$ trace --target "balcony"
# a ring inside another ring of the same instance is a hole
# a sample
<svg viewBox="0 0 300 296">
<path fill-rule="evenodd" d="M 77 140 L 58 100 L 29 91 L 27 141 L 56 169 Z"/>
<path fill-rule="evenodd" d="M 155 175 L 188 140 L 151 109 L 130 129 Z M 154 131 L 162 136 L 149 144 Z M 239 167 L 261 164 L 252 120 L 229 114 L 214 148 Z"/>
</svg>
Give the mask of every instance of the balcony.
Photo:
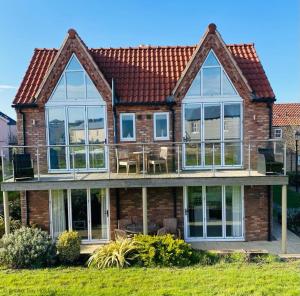
<svg viewBox="0 0 300 296">
<path fill-rule="evenodd" d="M 203 183 L 203 185 L 224 184 L 267 185 L 287 184 L 286 169 L 286 148 L 285 143 L 279 140 L 265 140 L 261 141 L 240 142 L 236 141 L 179 142 L 103 144 L 83 145 L 29 146 L 4 146 L 1 152 L 3 178 L 2 189 L 9 190 L 51 189 L 66 186 L 77 188 L 91 184 L 103 187 L 130 187 L 147 186 L 157 187 L 164 186 L 185 186 Z"/>
</svg>

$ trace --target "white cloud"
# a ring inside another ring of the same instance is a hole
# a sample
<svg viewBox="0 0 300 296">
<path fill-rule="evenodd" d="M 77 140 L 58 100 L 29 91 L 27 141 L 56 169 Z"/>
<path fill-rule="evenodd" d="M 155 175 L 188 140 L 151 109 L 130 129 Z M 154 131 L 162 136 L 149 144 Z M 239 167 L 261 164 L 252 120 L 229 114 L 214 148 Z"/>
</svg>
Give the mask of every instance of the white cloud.
<svg viewBox="0 0 300 296">
<path fill-rule="evenodd" d="M 16 86 L 4 84 L 0 84 L 0 90 L 5 90 L 14 89 L 18 88 Z"/>
</svg>

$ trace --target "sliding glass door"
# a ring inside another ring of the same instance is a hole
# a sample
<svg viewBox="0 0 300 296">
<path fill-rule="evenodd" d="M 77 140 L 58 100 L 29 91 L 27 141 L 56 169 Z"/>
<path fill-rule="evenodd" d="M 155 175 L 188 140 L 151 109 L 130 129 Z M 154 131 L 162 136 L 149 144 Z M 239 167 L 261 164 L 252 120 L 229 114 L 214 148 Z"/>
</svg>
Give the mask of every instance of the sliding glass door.
<svg viewBox="0 0 300 296">
<path fill-rule="evenodd" d="M 108 196 L 105 189 L 98 189 L 83 189 L 61 190 L 50 190 L 51 228 L 51 233 L 54 238 L 58 238 L 59 234 L 66 230 L 73 230 L 78 232 L 83 241 L 108 240 Z"/>
<path fill-rule="evenodd" d="M 65 106 L 61 107 L 47 107 L 47 131 L 49 147 L 48 150 L 48 156 L 49 170 L 54 171 L 66 171 L 75 169 L 81 171 L 105 170 L 107 167 L 106 155 L 107 155 L 105 146 L 106 140 L 106 112 L 105 106 Z"/>
<path fill-rule="evenodd" d="M 240 102 L 222 102 L 218 103 L 183 103 L 183 141 L 185 142 L 183 146 L 183 160 L 184 168 L 211 168 L 214 166 L 220 167 L 233 166 L 242 166 L 242 106 Z"/>
<path fill-rule="evenodd" d="M 185 189 L 185 228 L 186 238 L 196 240 L 198 239 L 203 240 L 243 239 L 243 196 L 242 187 L 238 186 L 192 186 Z"/>
</svg>

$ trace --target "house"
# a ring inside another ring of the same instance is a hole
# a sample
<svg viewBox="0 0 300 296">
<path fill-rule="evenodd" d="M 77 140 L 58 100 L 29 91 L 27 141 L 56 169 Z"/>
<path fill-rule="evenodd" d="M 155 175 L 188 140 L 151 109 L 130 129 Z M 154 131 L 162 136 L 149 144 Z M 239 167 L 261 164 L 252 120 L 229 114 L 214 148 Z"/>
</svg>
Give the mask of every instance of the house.
<svg viewBox="0 0 300 296">
<path fill-rule="evenodd" d="M 114 231 L 125 218 L 143 233 L 155 233 L 157 227 L 161 227 L 165 218 L 175 217 L 186 241 L 242 241 L 267 240 L 271 237 L 272 205 L 271 185 L 280 185 L 286 189 L 287 180 L 284 161 L 277 172 L 270 172 L 267 167 L 271 160 L 266 157 L 268 151 L 274 149 L 271 137 L 272 106 L 275 100 L 275 96 L 258 57 L 253 44 L 225 44 L 215 25 L 210 24 L 198 44 L 190 46 L 145 46 L 122 48 L 88 48 L 75 30 L 70 29 L 60 49 L 35 49 L 32 59 L 13 103 L 17 113 L 18 137 L 19 144 L 26 146 L 20 153 L 30 154 L 34 167 L 34 180 L 15 180 L 11 174 L 1 185 L 6 205 L 8 190 L 18 190 L 22 192 L 22 220 L 24 224 L 35 224 L 49 231 L 54 238 L 65 229 L 78 230 L 83 243 L 102 243 L 114 238 Z M 286 190 L 283 191 L 283 250 L 285 253 Z"/>
<path fill-rule="evenodd" d="M 282 139 L 286 142 L 287 148 L 287 171 L 292 172 L 296 172 L 296 163 L 298 167 L 298 171 L 300 171 L 300 142 L 299 145 L 299 153 L 297 162 L 296 160 L 296 143 L 295 136 L 296 132 L 300 132 L 300 103 L 285 103 L 281 104 L 274 104 L 273 109 L 272 130 L 272 134 L 274 139 Z M 279 147 L 280 150 L 280 143 L 275 149 Z"/>
<path fill-rule="evenodd" d="M 16 121 L 0 111 L 0 151 L 1 151 L 6 155 L 9 153 L 8 149 L 4 147 L 6 147 L 9 145 L 13 145 L 17 143 Z"/>
</svg>

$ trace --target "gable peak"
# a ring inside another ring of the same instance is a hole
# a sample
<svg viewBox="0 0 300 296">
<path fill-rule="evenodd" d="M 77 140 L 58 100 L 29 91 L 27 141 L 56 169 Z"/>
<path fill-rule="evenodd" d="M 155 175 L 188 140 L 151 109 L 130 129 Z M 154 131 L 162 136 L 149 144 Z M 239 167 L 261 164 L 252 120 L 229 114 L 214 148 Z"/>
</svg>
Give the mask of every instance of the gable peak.
<svg viewBox="0 0 300 296">
<path fill-rule="evenodd" d="M 208 32 L 211 34 L 215 34 L 217 28 L 216 24 L 212 23 L 211 22 L 208 26 Z"/>
<path fill-rule="evenodd" d="M 78 35 L 75 29 L 71 28 L 68 30 L 68 34 L 71 39 L 75 39 L 76 35 Z"/>
</svg>

